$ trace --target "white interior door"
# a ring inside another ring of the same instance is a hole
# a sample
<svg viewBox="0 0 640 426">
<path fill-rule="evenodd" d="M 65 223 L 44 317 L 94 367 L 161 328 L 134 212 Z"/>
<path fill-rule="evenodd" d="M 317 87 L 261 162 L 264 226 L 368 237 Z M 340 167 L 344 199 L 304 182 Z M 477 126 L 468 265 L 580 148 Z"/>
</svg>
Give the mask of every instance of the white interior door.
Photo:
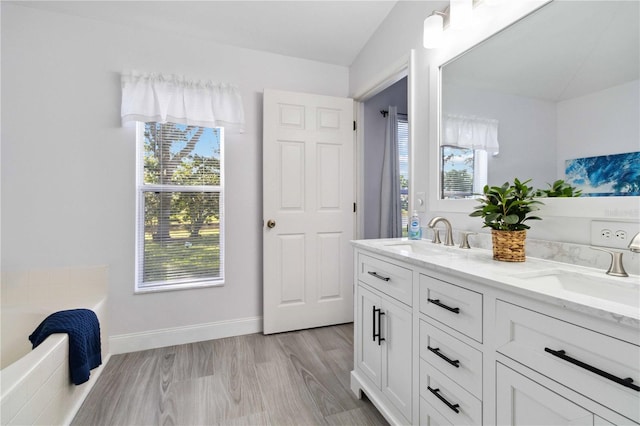
<svg viewBox="0 0 640 426">
<path fill-rule="evenodd" d="M 264 91 L 263 133 L 263 318 L 265 334 L 343 323 L 353 321 L 353 253 L 349 242 L 354 236 L 354 160 L 353 103 L 351 99 L 269 90 Z"/>
</svg>

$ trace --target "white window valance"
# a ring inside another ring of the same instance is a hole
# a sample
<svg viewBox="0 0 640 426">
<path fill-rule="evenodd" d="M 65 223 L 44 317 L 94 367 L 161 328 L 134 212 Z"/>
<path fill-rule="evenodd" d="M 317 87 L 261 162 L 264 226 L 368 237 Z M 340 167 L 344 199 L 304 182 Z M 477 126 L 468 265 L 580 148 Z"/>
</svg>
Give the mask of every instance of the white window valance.
<svg viewBox="0 0 640 426">
<path fill-rule="evenodd" d="M 239 89 L 231 84 L 188 80 L 184 76 L 149 73 L 145 74 L 133 71 L 121 75 L 122 91 L 121 116 L 123 125 L 128 122 L 142 121 L 169 122 L 206 127 L 222 127 L 234 129 L 240 132 L 244 132 L 244 111 Z"/>
<path fill-rule="evenodd" d="M 483 150 L 494 155 L 498 154 L 499 150 L 498 135 L 498 120 L 478 117 L 445 114 L 443 118 L 443 145 L 452 146 L 477 150 Z"/>
</svg>

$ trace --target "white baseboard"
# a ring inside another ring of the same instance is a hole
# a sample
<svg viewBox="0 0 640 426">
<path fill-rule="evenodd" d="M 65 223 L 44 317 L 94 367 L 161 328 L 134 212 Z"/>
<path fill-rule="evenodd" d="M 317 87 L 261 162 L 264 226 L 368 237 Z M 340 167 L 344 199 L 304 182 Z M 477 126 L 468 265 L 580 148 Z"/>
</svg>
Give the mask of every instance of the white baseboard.
<svg viewBox="0 0 640 426">
<path fill-rule="evenodd" d="M 109 348 L 111 354 L 118 354 L 196 342 L 262 332 L 263 328 L 262 317 L 252 317 L 226 321 L 163 329 L 111 336 L 109 338 Z"/>
</svg>

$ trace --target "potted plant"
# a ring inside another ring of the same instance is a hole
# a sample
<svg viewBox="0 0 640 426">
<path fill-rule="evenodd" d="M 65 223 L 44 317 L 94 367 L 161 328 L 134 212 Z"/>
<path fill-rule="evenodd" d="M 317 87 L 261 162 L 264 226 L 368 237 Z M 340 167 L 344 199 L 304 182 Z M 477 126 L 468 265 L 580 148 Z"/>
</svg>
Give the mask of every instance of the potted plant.
<svg viewBox="0 0 640 426">
<path fill-rule="evenodd" d="M 563 180 L 557 180 L 552 184 L 546 183 L 550 187 L 547 189 L 537 189 L 535 196 L 538 197 L 579 197 L 582 195 L 582 191 L 568 184 Z"/>
<path fill-rule="evenodd" d="M 531 213 L 539 209 L 535 206 L 542 203 L 534 199 L 536 192 L 533 188 L 527 185 L 531 180 L 521 181 L 515 178 L 513 183 L 506 182 L 501 186 L 485 186 L 483 190 L 483 197 L 478 200 L 481 204 L 474 209 L 470 216 L 484 218 L 484 227 L 491 228 L 493 248 L 493 258 L 497 260 L 515 262 L 525 262 L 525 246 L 526 230 L 530 228 L 525 222 L 529 220 L 542 220 Z"/>
</svg>

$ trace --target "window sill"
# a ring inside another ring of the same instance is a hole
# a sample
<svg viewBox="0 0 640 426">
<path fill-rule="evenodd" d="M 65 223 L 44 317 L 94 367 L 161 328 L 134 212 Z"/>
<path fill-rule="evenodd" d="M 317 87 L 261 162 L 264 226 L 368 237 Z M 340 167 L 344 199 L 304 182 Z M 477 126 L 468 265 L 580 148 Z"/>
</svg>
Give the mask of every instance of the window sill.
<svg viewBox="0 0 640 426">
<path fill-rule="evenodd" d="M 165 292 L 174 291 L 189 290 L 201 288 L 220 287 L 225 285 L 224 280 L 210 280 L 206 281 L 187 282 L 171 284 L 149 285 L 150 286 L 140 287 L 136 286 L 133 294 L 143 294 Z"/>
</svg>

